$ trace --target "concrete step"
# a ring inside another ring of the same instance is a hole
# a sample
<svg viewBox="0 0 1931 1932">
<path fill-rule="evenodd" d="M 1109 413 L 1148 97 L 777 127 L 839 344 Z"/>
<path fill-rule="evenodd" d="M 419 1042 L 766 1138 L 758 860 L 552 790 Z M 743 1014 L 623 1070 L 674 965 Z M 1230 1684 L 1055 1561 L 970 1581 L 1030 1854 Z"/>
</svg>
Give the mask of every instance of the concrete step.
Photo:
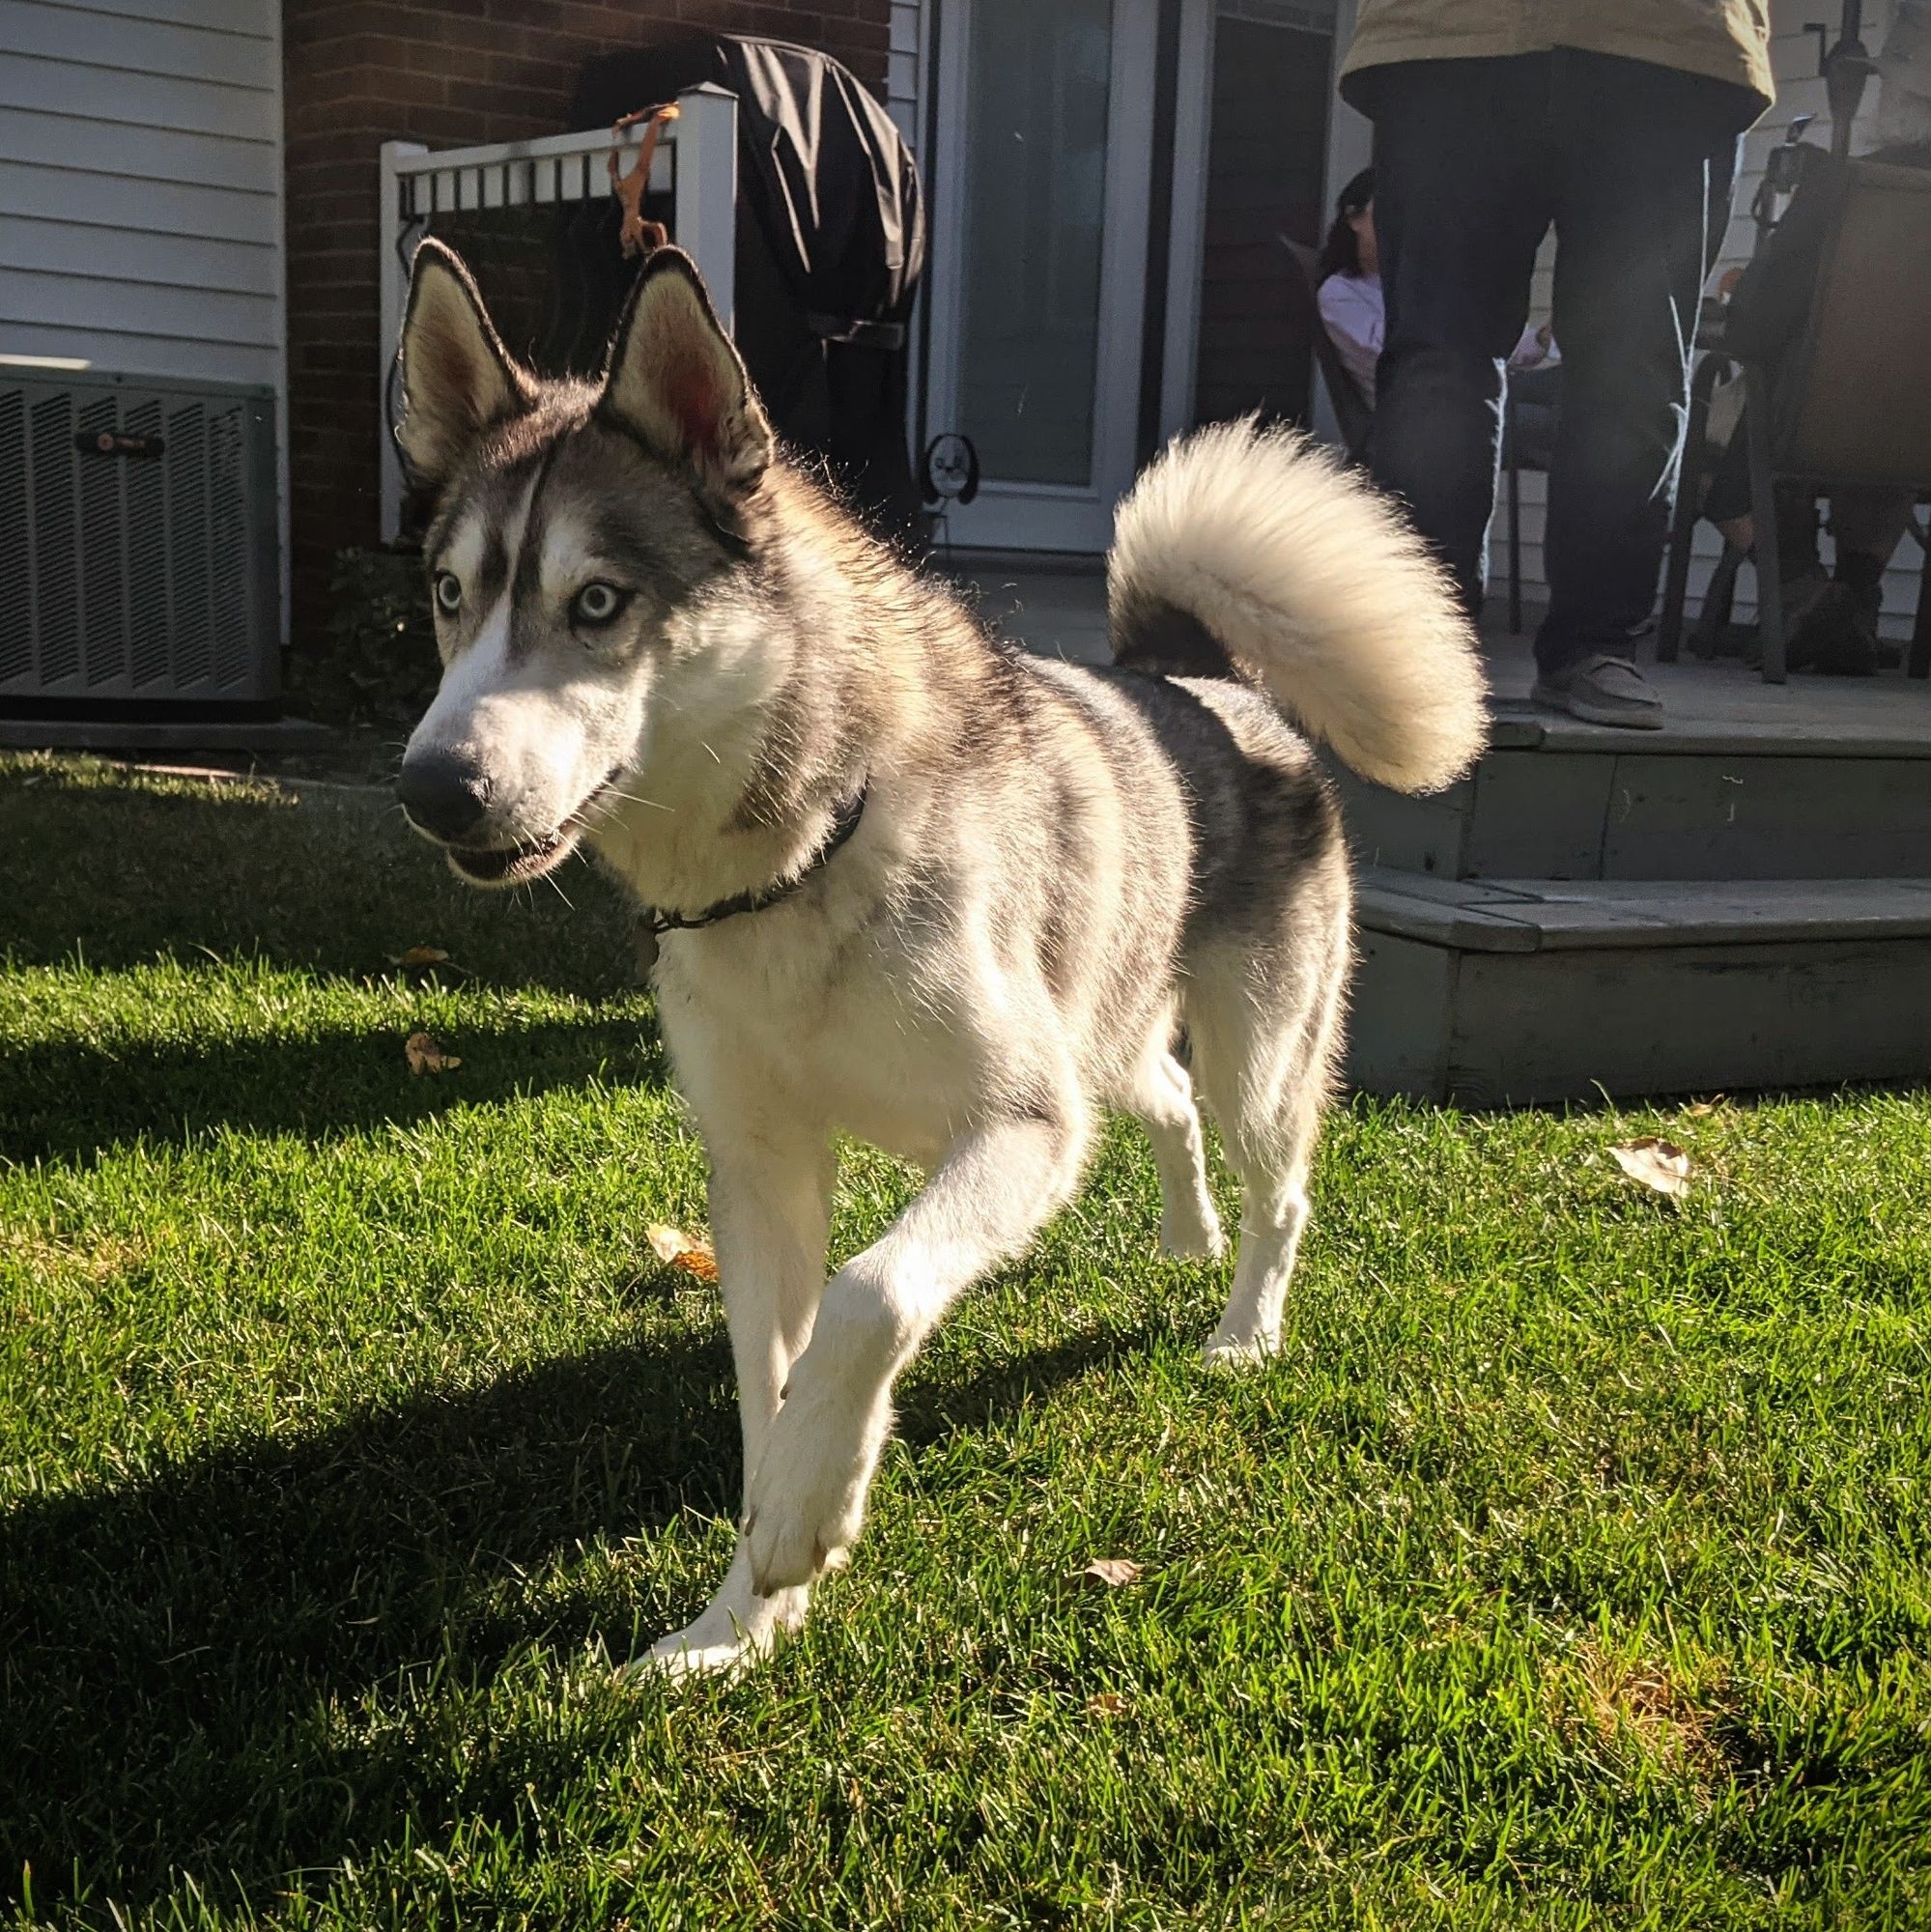
<svg viewBox="0 0 1931 1932">
<path fill-rule="evenodd" d="M 1745 740 L 1719 752 L 1580 725 L 1532 744 L 1504 740 L 1487 753 L 1471 779 L 1434 798 L 1408 799 L 1339 773 L 1349 832 L 1358 862 L 1445 879 L 1657 880 L 1817 880 L 1931 876 L 1931 740 L 1855 745 L 1822 741 L 1797 746 L 1786 738 Z"/>
<path fill-rule="evenodd" d="M 1931 1078 L 1931 879 L 1657 881 L 1445 880 L 1368 867 L 1357 882 L 1359 958 L 1350 1030 L 1349 1080 L 1363 1091 L 1486 1105 Z"/>
</svg>

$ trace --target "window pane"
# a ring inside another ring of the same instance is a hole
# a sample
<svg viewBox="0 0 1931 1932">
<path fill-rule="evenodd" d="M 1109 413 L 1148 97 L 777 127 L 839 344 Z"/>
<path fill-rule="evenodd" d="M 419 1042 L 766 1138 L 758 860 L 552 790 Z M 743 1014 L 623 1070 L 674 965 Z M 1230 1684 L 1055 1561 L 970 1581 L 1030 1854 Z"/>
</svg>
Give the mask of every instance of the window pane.
<svg viewBox="0 0 1931 1932">
<path fill-rule="evenodd" d="M 984 474 L 1004 480 L 1085 486 L 1092 474 L 1113 14 L 1112 0 L 973 0 L 967 71 L 965 264 L 960 368 L 960 426 L 978 446 Z"/>
</svg>

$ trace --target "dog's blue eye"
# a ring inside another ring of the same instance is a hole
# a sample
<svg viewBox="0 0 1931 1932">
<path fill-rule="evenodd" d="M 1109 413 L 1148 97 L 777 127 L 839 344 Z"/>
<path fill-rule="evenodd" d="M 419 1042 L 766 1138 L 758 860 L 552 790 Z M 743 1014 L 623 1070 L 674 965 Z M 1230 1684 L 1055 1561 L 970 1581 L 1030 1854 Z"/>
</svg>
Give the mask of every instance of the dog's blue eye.
<svg viewBox="0 0 1931 1932">
<path fill-rule="evenodd" d="M 462 602 L 462 588 L 459 579 L 451 572 L 444 571 L 438 573 L 434 586 L 434 595 L 437 605 L 444 613 L 453 614 L 460 609 Z"/>
<path fill-rule="evenodd" d="M 608 623 L 617 615 L 625 600 L 624 593 L 611 583 L 599 581 L 585 585 L 573 600 L 572 617 L 581 624 L 597 625 Z"/>
</svg>

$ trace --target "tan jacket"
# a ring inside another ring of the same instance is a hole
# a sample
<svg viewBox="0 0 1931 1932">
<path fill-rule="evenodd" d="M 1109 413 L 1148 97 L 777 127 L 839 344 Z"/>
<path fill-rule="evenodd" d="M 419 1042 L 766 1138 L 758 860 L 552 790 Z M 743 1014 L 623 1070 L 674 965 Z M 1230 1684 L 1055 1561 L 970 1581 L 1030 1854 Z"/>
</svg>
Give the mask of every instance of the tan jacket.
<svg viewBox="0 0 1931 1932">
<path fill-rule="evenodd" d="M 1769 0 L 1360 0 L 1356 29 L 1341 72 L 1345 96 L 1349 77 L 1371 68 L 1410 61 L 1521 55 L 1567 47 L 1640 60 L 1730 83 L 1751 91 L 1766 109 L 1775 98 L 1770 57 Z"/>
</svg>

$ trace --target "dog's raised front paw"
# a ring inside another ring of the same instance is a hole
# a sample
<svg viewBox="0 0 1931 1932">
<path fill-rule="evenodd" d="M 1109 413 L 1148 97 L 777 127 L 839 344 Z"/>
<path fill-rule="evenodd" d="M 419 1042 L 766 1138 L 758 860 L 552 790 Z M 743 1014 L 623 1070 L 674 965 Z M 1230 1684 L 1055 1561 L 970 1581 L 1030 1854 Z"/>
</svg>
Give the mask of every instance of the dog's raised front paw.
<svg viewBox="0 0 1931 1932">
<path fill-rule="evenodd" d="M 810 1583 L 826 1570 L 841 1566 L 862 1526 L 865 1470 L 841 1480 L 828 1480 L 825 1470 L 810 1471 L 795 1467 L 754 1487 L 755 1501 L 746 1519 L 745 1537 L 755 1587 L 762 1592 L 778 1592 Z"/>
<path fill-rule="evenodd" d="M 826 1569 L 840 1566 L 862 1527 L 865 1499 L 889 1417 L 881 1405 L 876 1412 L 841 1410 L 804 1392 L 795 1392 L 779 1414 L 750 1491 L 744 1537 L 753 1587 L 763 1595 L 809 1583 Z"/>
</svg>

